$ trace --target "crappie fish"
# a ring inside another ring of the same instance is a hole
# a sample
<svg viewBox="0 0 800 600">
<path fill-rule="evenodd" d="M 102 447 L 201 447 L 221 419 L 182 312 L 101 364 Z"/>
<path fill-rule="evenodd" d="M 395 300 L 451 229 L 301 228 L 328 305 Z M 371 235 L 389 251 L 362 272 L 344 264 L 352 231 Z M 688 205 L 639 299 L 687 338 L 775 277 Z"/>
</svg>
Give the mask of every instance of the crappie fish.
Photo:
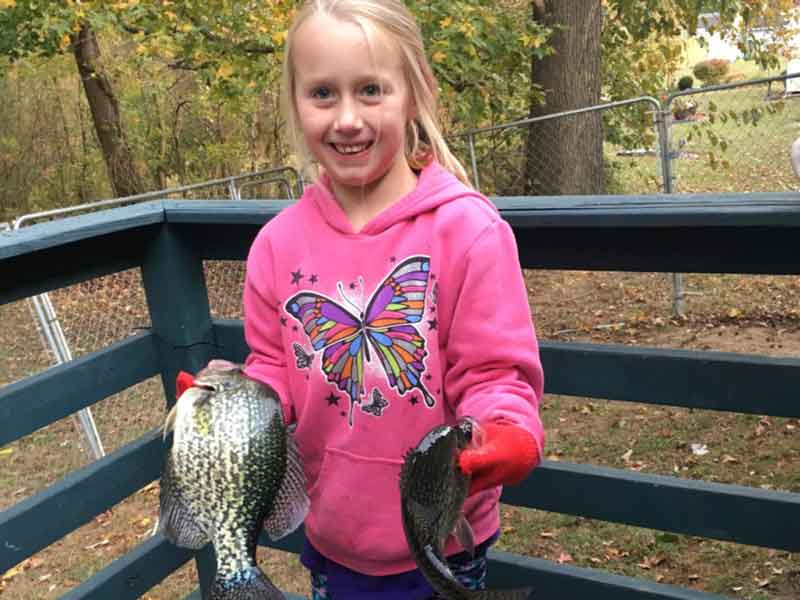
<svg viewBox="0 0 800 600">
<path fill-rule="evenodd" d="M 255 555 L 258 537 L 263 523 L 272 539 L 277 539 L 293 531 L 305 518 L 310 503 L 305 491 L 305 477 L 296 446 L 284 423 L 280 404 L 273 390 L 244 376 L 239 366 L 225 361 L 213 361 L 195 377 L 194 385 L 182 394 L 165 421 L 164 434 L 174 430 L 173 444 L 166 457 L 161 479 L 159 529 L 173 544 L 197 550 L 211 541 L 216 554 L 216 574 L 209 592 L 203 596 L 204 600 L 277 600 L 285 597 L 256 565 Z"/>
<path fill-rule="evenodd" d="M 529 597 L 530 590 L 470 590 L 460 583 L 449 568 L 444 557 L 443 550 L 447 538 L 453 533 L 466 551 L 473 553 L 475 547 L 472 530 L 461 509 L 468 493 L 470 478 L 462 472 L 457 463 L 458 454 L 470 445 L 478 433 L 477 426 L 471 419 L 463 419 L 453 426 L 445 425 L 436 427 L 426 434 L 417 446 L 406 455 L 400 476 L 401 508 L 403 527 L 410 550 L 419 568 L 439 597 L 449 600 L 522 600 Z"/>
</svg>

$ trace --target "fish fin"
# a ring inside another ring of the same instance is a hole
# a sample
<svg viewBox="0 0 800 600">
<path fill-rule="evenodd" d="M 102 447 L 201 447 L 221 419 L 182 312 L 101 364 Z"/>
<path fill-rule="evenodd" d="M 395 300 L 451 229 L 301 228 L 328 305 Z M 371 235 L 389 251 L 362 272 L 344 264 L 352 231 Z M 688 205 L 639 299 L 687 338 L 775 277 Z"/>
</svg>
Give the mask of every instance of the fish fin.
<svg viewBox="0 0 800 600">
<path fill-rule="evenodd" d="M 178 546 L 191 549 L 200 549 L 208 543 L 209 539 L 198 523 L 193 513 L 182 496 L 175 477 L 172 455 L 168 452 L 160 481 L 160 510 L 158 522 L 159 531 L 163 533 L 168 540 Z"/>
<path fill-rule="evenodd" d="M 460 584 L 448 565 L 445 560 L 442 559 L 440 554 L 432 545 L 425 545 L 422 550 L 426 558 L 440 574 L 452 582 L 460 585 Z"/>
<path fill-rule="evenodd" d="M 456 523 L 453 534 L 456 538 L 464 550 L 474 557 L 475 551 L 475 544 L 473 531 L 465 516 L 462 514 Z"/>
<path fill-rule="evenodd" d="M 224 577 L 217 576 L 214 580 L 206 600 L 285 600 L 285 596 L 258 567 L 251 567 Z"/>
<path fill-rule="evenodd" d="M 177 411 L 177 407 L 178 403 L 176 401 L 171 408 L 166 416 L 163 426 L 163 434 L 162 439 L 166 439 L 168 433 L 172 431 L 174 428 Z"/>
<path fill-rule="evenodd" d="M 269 537 L 273 540 L 280 539 L 295 530 L 304 520 L 309 510 L 310 500 L 305 490 L 306 479 L 298 447 L 292 435 L 287 435 L 287 460 L 286 471 L 280 488 L 274 500 L 272 509 L 264 524 Z"/>
</svg>

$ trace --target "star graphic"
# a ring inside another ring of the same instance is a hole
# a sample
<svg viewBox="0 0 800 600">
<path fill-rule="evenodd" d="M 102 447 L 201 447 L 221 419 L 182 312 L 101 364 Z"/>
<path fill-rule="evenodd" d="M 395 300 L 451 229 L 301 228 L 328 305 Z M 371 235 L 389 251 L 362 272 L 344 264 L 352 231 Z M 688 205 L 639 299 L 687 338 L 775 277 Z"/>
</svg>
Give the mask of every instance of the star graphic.
<svg viewBox="0 0 800 600">
<path fill-rule="evenodd" d="M 312 274 L 309 278 L 309 282 L 312 284 L 316 284 L 318 280 L 318 275 L 316 274 Z"/>
<path fill-rule="evenodd" d="M 298 270 L 291 273 L 292 279 L 291 283 L 296 285 L 300 285 L 299 284 L 301 280 L 304 276 L 302 273 L 300 269 L 298 269 Z"/>
<path fill-rule="evenodd" d="M 292 330 L 296 332 L 296 331 L 300 330 L 299 329 L 298 325 L 294 325 L 292 328 Z"/>
<path fill-rule="evenodd" d="M 425 379 L 428 381 L 430 381 L 432 379 L 432 375 L 429 373 L 425 375 Z"/>
<path fill-rule="evenodd" d="M 346 413 L 345 411 L 341 411 L 340 414 L 341 417 L 346 417 Z"/>
<path fill-rule="evenodd" d="M 281 316 L 280 319 L 281 326 L 285 326 L 287 325 L 287 321 L 286 317 Z"/>
<path fill-rule="evenodd" d="M 329 407 L 330 406 L 338 406 L 338 402 L 339 400 L 337 396 L 332 393 L 326 398 Z"/>
<path fill-rule="evenodd" d="M 412 395 L 409 399 L 410 404 L 413 406 L 419 403 L 419 401 L 416 396 Z"/>
<path fill-rule="evenodd" d="M 389 259 L 392 263 L 396 262 L 396 258 L 395 256 L 391 256 Z"/>
<path fill-rule="evenodd" d="M 349 285 L 349 287 L 352 291 L 353 290 L 356 288 L 356 284 L 353 282 L 352 281 Z"/>
<path fill-rule="evenodd" d="M 434 330 L 437 329 L 437 321 L 435 318 L 432 320 L 428 320 L 429 328 L 430 330 Z"/>
<path fill-rule="evenodd" d="M 432 280 L 436 280 L 436 275 L 433 273 L 430 274 L 430 279 Z"/>
</svg>

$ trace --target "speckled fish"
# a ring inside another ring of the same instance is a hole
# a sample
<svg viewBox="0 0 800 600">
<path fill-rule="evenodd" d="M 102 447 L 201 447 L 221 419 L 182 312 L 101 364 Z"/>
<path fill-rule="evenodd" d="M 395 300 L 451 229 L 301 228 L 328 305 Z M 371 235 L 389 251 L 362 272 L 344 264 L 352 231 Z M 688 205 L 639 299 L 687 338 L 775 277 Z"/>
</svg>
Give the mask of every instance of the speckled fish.
<svg viewBox="0 0 800 600">
<path fill-rule="evenodd" d="M 470 478 L 461 471 L 457 463 L 458 454 L 472 443 L 474 435 L 478 435 L 477 427 L 471 419 L 463 419 L 453 426 L 446 425 L 436 427 L 426 434 L 417 446 L 406 455 L 400 477 L 402 523 L 409 548 L 419 568 L 439 597 L 449 600 L 522 600 L 530 597 L 530 590 L 470 590 L 461 584 L 447 565 L 443 552 L 446 540 L 452 533 L 467 552 L 474 552 L 475 547 L 472 530 L 463 513 L 463 505 L 468 493 Z"/>
<path fill-rule="evenodd" d="M 255 555 L 258 537 L 263 523 L 272 539 L 277 539 L 293 531 L 304 519 L 309 505 L 302 466 L 292 437 L 285 426 L 279 401 L 272 390 L 245 377 L 239 366 L 225 361 L 213 361 L 195 377 L 194 385 L 181 395 L 165 422 L 164 433 L 174 431 L 173 444 L 166 457 L 161 482 L 159 530 L 176 545 L 197 550 L 211 541 L 216 555 L 216 576 L 204 600 L 275 600 L 285 598 L 256 564 Z"/>
</svg>

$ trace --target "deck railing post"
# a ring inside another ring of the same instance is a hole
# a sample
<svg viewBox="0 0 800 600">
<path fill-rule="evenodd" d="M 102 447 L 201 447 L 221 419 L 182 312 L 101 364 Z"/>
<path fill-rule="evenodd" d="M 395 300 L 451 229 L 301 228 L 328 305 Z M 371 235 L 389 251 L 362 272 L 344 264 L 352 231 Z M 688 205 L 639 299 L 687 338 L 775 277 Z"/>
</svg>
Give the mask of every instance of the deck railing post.
<svg viewBox="0 0 800 600">
<path fill-rule="evenodd" d="M 208 297 L 203 268 L 202 258 L 195 250 L 188 235 L 181 233 L 177 227 L 164 224 L 148 252 L 142 267 L 142 276 L 161 367 L 161 376 L 168 407 L 174 403 L 176 374 L 182 369 L 196 374 L 214 355 L 215 344 Z M 213 559 L 209 561 L 206 555 L 211 549 L 207 547 L 195 557 L 200 582 L 210 582 L 214 575 Z"/>
</svg>

